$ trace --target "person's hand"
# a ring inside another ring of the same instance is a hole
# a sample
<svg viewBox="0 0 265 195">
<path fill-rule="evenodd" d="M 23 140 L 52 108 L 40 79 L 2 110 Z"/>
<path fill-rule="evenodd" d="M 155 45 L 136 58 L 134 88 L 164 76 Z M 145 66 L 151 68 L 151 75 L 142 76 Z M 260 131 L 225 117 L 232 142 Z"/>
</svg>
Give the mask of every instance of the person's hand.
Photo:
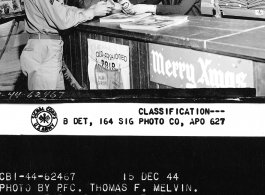
<svg viewBox="0 0 265 195">
<path fill-rule="evenodd" d="M 94 4 L 93 8 L 94 16 L 105 16 L 105 15 L 110 13 L 114 7 L 112 4 L 107 3 L 103 1 L 98 2 L 95 6 Z"/>
<path fill-rule="evenodd" d="M 111 13 L 120 13 L 122 11 L 122 7 L 119 3 L 115 3 L 114 1 L 114 7 Z"/>
<path fill-rule="evenodd" d="M 128 9 L 124 10 L 125 13 L 132 14 L 141 14 L 149 12 L 154 13 L 156 12 L 156 6 L 154 5 L 140 4 L 135 5 L 132 6 Z"/>
<path fill-rule="evenodd" d="M 96 4 L 93 5 L 88 8 L 94 9 L 96 6 Z"/>
</svg>

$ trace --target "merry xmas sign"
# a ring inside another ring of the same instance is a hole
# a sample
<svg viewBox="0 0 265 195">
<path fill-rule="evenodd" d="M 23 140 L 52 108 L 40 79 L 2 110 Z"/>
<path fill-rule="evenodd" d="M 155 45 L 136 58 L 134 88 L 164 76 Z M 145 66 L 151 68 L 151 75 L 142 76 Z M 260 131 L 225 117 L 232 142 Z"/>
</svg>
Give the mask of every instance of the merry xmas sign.
<svg viewBox="0 0 265 195">
<path fill-rule="evenodd" d="M 150 72 L 150 80 L 157 83 L 177 88 L 239 88 L 254 87 L 253 72 L 253 61 L 214 54 L 192 50 L 161 45 L 153 44 L 149 44 Z"/>
</svg>

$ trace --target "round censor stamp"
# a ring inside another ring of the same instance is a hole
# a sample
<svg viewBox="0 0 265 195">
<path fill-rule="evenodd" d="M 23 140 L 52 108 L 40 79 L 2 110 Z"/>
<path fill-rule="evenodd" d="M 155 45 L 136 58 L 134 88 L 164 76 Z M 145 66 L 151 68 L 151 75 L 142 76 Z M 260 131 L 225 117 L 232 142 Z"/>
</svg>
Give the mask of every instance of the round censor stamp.
<svg viewBox="0 0 265 195">
<path fill-rule="evenodd" d="M 57 114 L 53 108 L 49 107 L 48 106 L 45 110 L 43 107 L 37 107 L 33 112 L 31 116 L 31 122 L 33 126 L 37 131 L 45 133 L 45 132 L 49 132 L 53 130 L 56 127 L 58 120 Z"/>
</svg>

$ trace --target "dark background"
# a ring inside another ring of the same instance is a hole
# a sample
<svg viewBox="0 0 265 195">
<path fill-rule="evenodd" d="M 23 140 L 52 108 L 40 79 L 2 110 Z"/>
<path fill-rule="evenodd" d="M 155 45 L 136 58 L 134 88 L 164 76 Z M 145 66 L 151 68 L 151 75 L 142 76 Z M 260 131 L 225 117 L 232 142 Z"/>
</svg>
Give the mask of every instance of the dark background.
<svg viewBox="0 0 265 195">
<path fill-rule="evenodd" d="M 76 192 L 75 194 L 121 194 L 143 194 L 140 192 L 133 192 L 133 183 L 139 183 L 148 191 L 144 194 L 165 194 L 163 195 L 179 194 L 201 194 L 206 195 L 231 194 L 235 195 L 248 194 L 264 194 L 265 190 L 265 159 L 264 155 L 265 145 L 265 138 L 215 137 L 128 137 L 119 136 L 110 137 L 86 136 L 0 136 L 0 172 L 16 172 L 19 174 L 33 173 L 40 174 L 56 172 L 61 173 L 76 172 L 75 179 L 71 183 L 75 183 L 77 189 L 81 188 L 82 192 Z M 191 185 L 193 190 L 197 188 L 198 192 L 179 192 L 165 193 L 152 192 L 153 183 L 165 183 L 170 185 L 177 184 L 187 184 Z M 118 184 L 127 183 L 128 187 L 127 192 L 91 192 L 89 186 L 89 182 L 102 184 L 106 183 L 113 184 Z M 141 172 L 159 172 L 159 181 L 141 181 Z M 29 183 L 33 185 L 37 183 L 48 183 L 55 185 L 62 182 L 58 181 L 54 182 L 46 182 L 42 180 L 35 180 L 26 181 L 26 179 L 17 183 Z M 169 173 L 178 173 L 179 181 L 170 181 L 166 178 Z M 134 181 L 123 181 L 123 173 L 129 173 L 135 176 Z M 48 194 L 58 194 L 55 189 L 51 189 Z M 0 194 L 10 194 L 3 191 Z M 73 194 L 66 192 L 64 194 Z M 6 182 L 0 181 L 1 184 Z"/>
</svg>

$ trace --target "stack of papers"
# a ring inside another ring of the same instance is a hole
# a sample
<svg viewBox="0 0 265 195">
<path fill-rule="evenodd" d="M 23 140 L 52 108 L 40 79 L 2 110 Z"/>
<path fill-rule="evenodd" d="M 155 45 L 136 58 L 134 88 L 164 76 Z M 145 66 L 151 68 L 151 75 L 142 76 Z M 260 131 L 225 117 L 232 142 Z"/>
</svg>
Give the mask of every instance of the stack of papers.
<svg viewBox="0 0 265 195">
<path fill-rule="evenodd" d="M 147 13 L 135 15 L 126 14 L 122 13 L 115 13 L 117 14 L 113 14 L 105 17 L 100 18 L 100 22 L 116 23 L 127 22 L 132 22 L 136 21 L 141 20 L 141 19 L 151 15 L 151 13 Z"/>
<path fill-rule="evenodd" d="M 140 20 L 133 22 L 123 24 L 119 24 L 122 29 L 132 29 L 149 30 L 153 30 L 153 31 L 162 29 L 170 26 L 177 25 L 184 23 L 188 21 L 188 16 L 167 16 L 151 15 L 153 16 L 146 17 Z"/>
</svg>

